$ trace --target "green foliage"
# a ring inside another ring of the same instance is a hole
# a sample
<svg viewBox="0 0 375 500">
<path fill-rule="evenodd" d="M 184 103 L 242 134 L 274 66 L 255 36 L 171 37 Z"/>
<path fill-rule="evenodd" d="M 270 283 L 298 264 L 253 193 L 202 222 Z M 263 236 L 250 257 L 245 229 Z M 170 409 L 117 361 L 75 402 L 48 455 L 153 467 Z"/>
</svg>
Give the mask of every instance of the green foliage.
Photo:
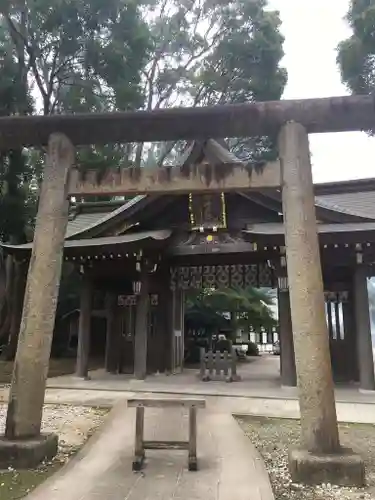
<svg viewBox="0 0 375 500">
<path fill-rule="evenodd" d="M 150 24 L 152 45 L 151 56 L 145 72 L 145 107 L 149 109 L 179 105 L 187 105 L 198 106 L 248 102 L 260 100 L 279 100 L 287 80 L 286 70 L 280 67 L 280 62 L 283 56 L 283 37 L 279 31 L 280 21 L 278 13 L 266 9 L 268 3 L 264 0 L 233 0 L 227 3 L 215 0 L 161 0 L 154 8 L 154 17 Z M 259 137 L 246 140 L 231 140 L 229 144 L 232 150 L 246 161 L 256 162 L 269 159 L 275 155 L 272 138 Z M 172 163 L 176 155 L 176 147 L 174 143 L 153 146 L 155 162 L 162 163 Z"/>
<path fill-rule="evenodd" d="M 148 45 L 148 27 L 142 19 L 139 5 L 129 0 L 26 0 L 0 5 L 3 14 L 2 25 L 4 44 L 11 48 L 14 61 L 18 68 L 19 81 L 32 90 L 33 104 L 36 111 L 45 114 L 60 113 L 95 112 L 136 109 L 143 105 L 143 95 L 141 85 L 141 71 L 144 66 Z M 80 148 L 77 160 L 83 171 L 94 165 L 101 171 L 123 162 L 126 157 L 126 148 L 105 147 Z M 40 151 L 31 158 L 38 166 L 44 161 L 44 152 Z M 96 160 L 85 164 L 88 158 Z"/>
<path fill-rule="evenodd" d="M 97 111 L 134 108 L 142 104 L 142 98 L 140 88 L 140 72 L 143 66 L 148 42 L 148 32 L 147 27 L 140 17 L 140 11 L 136 3 L 125 0 L 26 0 L 22 2 L 7 3 L 7 7 L 3 8 L 4 20 L 19 60 L 24 60 L 29 76 L 41 101 L 43 113 Z"/>
<path fill-rule="evenodd" d="M 339 44 L 338 49 L 337 61 L 341 72 L 341 77 L 343 82 L 353 94 L 372 94 L 375 90 L 375 0 L 351 0 L 350 6 L 347 16 L 347 20 L 352 31 L 352 35 L 348 39 L 344 40 Z"/>
<path fill-rule="evenodd" d="M 45 114 L 65 112 L 72 113 L 89 111 L 94 112 L 135 109 L 142 105 L 141 71 L 144 66 L 148 45 L 148 27 L 141 17 L 140 5 L 128 0 L 25 0 L 18 2 L 0 2 L 1 19 L 0 24 L 0 67 L 2 74 L 0 85 L 0 113 L 5 115 L 14 114 L 27 114 L 34 111 Z M 18 165 L 10 167 L 8 158 L 3 159 L 0 177 L 9 176 L 12 171 L 22 187 L 16 202 L 13 188 L 11 200 L 1 199 L 1 205 L 10 202 L 18 206 L 11 217 L 9 212 L 3 216 L 13 219 L 24 209 L 24 220 L 32 221 L 36 211 L 38 192 L 42 174 L 45 152 L 28 150 L 24 156 L 18 156 Z M 105 146 L 78 149 L 78 159 L 83 171 L 90 167 L 96 168 L 101 172 L 110 166 L 118 165 L 126 161 L 128 150 L 124 147 Z M 9 179 L 0 180 L 8 193 Z M 6 221 L 0 220 L 0 233 L 2 223 L 13 225 L 10 219 Z M 4 234 L 10 231 L 5 227 Z"/>
<path fill-rule="evenodd" d="M 23 242 L 25 238 L 25 230 L 30 220 L 31 212 L 27 204 L 28 192 L 28 181 L 30 177 L 30 169 L 25 154 L 19 150 L 0 152 L 0 239 L 4 241 Z M 14 48 L 2 23 L 0 23 L 0 68 L 2 76 L 0 83 L 0 116 L 29 113 L 32 109 L 31 100 L 27 85 L 23 77 L 23 72 L 16 60 Z"/>
<path fill-rule="evenodd" d="M 0 156 L 0 239 L 3 241 L 12 241 L 16 243 L 22 243 L 25 239 L 25 232 L 28 221 L 28 213 L 26 201 L 27 195 L 27 190 L 25 182 L 25 172 L 27 168 L 24 154 L 19 150 L 14 150 Z"/>
<path fill-rule="evenodd" d="M 266 328 L 273 327 L 276 323 L 270 307 L 273 303 L 273 299 L 266 293 L 257 289 L 250 287 L 243 289 L 236 287 L 212 290 L 206 289 L 192 294 L 188 297 L 186 313 L 186 322 L 193 328 L 200 328 L 204 329 L 208 332 L 213 332 L 222 329 L 230 329 L 234 331 L 241 327 L 248 330 L 251 326 L 256 329 L 262 326 Z M 229 320 L 224 313 L 229 314 L 230 318 Z"/>
</svg>

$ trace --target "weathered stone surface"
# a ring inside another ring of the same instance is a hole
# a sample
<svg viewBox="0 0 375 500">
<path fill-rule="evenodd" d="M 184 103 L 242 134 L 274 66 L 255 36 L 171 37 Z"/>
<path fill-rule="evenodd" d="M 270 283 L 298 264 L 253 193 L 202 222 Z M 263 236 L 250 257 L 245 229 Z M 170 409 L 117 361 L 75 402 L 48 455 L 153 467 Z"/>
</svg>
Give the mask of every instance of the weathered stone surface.
<svg viewBox="0 0 375 500">
<path fill-rule="evenodd" d="M 53 134 L 50 139 L 46 166 L 40 195 L 33 247 L 28 274 L 18 345 L 14 366 L 12 384 L 10 392 L 5 434 L 9 440 L 39 436 L 41 423 L 45 388 L 54 326 L 62 263 L 64 240 L 68 218 L 67 182 L 69 170 L 74 161 L 74 150 L 69 140 L 63 134 Z"/>
<path fill-rule="evenodd" d="M 365 483 L 365 470 L 364 463 L 360 456 L 347 449 L 341 449 L 340 453 L 332 454 L 315 454 L 303 449 L 295 449 L 290 451 L 289 456 L 289 466 L 291 475 L 293 481 L 307 484 L 318 484 L 329 483 L 342 486 L 355 486 L 362 487 Z"/>
<path fill-rule="evenodd" d="M 279 148 L 282 171 L 282 193 L 287 263 L 296 365 L 301 416 L 302 443 L 305 448 L 313 452 L 330 453 L 340 450 L 333 382 L 326 317 L 323 285 L 315 209 L 308 136 L 304 126 L 294 122 L 289 122 L 282 128 L 279 138 Z"/>
<path fill-rule="evenodd" d="M 2 149 L 24 146 L 44 146 L 50 134 L 57 130 L 68 135 L 77 145 L 94 144 L 171 141 L 199 139 L 209 139 L 213 137 L 247 137 L 274 134 L 287 120 L 294 120 L 303 124 L 310 133 L 337 132 L 373 129 L 375 124 L 373 95 L 354 95 L 312 99 L 288 100 L 219 105 L 205 107 L 160 109 L 149 111 L 122 112 L 110 113 L 62 114 L 22 116 L 4 116 L 0 118 L 0 144 Z"/>
<path fill-rule="evenodd" d="M 96 170 L 87 171 L 83 180 L 78 169 L 72 170 L 69 187 L 69 194 L 79 196 L 104 194 L 109 195 L 140 194 L 177 194 L 213 191 L 229 192 L 238 190 L 262 188 L 278 188 L 280 184 L 280 163 L 276 161 L 265 165 L 262 171 L 251 170 L 247 167 L 239 164 L 227 164 L 215 166 L 203 164 L 192 167 L 191 171 L 186 175 L 179 166 L 171 167 L 128 168 L 108 170 L 104 177 L 98 181 Z"/>
<path fill-rule="evenodd" d="M 58 448 L 58 437 L 54 434 L 42 434 L 38 436 L 30 439 L 14 440 L 10 440 L 4 437 L 0 437 L 0 469 L 6 469 L 10 467 L 17 469 L 24 469 L 33 468 L 39 465 L 44 460 L 50 460 L 56 455 Z"/>
</svg>

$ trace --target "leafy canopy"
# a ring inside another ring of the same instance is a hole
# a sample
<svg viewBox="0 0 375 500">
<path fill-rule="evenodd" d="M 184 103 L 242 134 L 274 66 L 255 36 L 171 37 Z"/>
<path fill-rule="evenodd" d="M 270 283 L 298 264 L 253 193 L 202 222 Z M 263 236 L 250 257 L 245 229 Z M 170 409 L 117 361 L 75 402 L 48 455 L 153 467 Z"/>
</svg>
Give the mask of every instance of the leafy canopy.
<svg viewBox="0 0 375 500">
<path fill-rule="evenodd" d="M 375 0 L 351 0 L 349 10 L 346 17 L 352 32 L 351 36 L 339 44 L 338 49 L 337 61 L 341 72 L 341 77 L 343 82 L 353 94 L 372 94 L 375 90 Z"/>
<path fill-rule="evenodd" d="M 232 103 L 239 103 L 263 100 L 279 100 L 283 92 L 287 79 L 286 70 L 279 65 L 283 55 L 283 37 L 280 31 L 280 20 L 278 12 L 268 10 L 266 0 L 232 0 L 228 2 L 217 0 L 162 0 L 155 3 L 151 10 L 146 10 L 151 34 L 151 48 L 148 61 L 144 73 L 145 108 L 150 109 L 177 105 L 204 106 Z M 272 138 L 259 137 L 245 140 L 230 141 L 230 148 L 243 159 L 249 161 L 266 160 L 275 153 Z M 184 145 L 172 143 L 163 146 L 155 145 L 153 151 L 156 163 L 173 163 L 176 153 Z"/>
<path fill-rule="evenodd" d="M 188 297 L 186 313 L 186 317 L 188 324 L 197 329 L 205 329 L 210 332 L 224 328 L 229 328 L 234 331 L 241 327 L 248 331 L 250 327 L 257 329 L 262 327 L 269 328 L 275 326 L 275 320 L 270 306 L 273 305 L 273 298 L 266 292 L 250 287 L 244 289 L 237 287 L 212 289 L 204 289 L 198 292 L 193 293 Z M 225 313 L 229 314 L 231 319 L 226 318 Z"/>
</svg>

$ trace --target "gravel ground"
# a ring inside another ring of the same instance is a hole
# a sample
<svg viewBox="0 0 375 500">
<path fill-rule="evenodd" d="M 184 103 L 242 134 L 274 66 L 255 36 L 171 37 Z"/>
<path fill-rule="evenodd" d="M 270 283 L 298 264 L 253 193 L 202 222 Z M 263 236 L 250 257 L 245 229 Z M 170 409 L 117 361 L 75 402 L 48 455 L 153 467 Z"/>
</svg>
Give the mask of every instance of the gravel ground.
<svg viewBox="0 0 375 500">
<path fill-rule="evenodd" d="M 41 464 L 41 466 L 34 470 L 24 471 L 17 471 L 10 468 L 6 471 L 0 472 L 0 500 L 15 500 L 23 497 L 54 472 L 67 462 L 71 456 L 79 450 L 88 438 L 103 422 L 108 410 L 98 408 L 62 405 L 46 405 L 44 408 L 43 417 L 42 430 L 46 432 L 52 432 L 58 434 L 59 438 L 59 447 L 57 456 L 50 462 Z M 0 434 L 4 432 L 7 406 L 0 404 Z"/>
<path fill-rule="evenodd" d="M 366 489 L 337 487 L 329 484 L 313 487 L 296 484 L 292 483 L 288 469 L 288 449 L 299 445 L 299 422 L 295 420 L 279 419 L 246 416 L 238 418 L 239 423 L 247 435 L 262 455 L 271 480 L 276 500 L 375 500 L 375 426 L 356 424 L 340 424 L 340 436 L 342 445 L 351 448 L 362 456 L 366 462 L 366 471 L 367 485 Z"/>
</svg>

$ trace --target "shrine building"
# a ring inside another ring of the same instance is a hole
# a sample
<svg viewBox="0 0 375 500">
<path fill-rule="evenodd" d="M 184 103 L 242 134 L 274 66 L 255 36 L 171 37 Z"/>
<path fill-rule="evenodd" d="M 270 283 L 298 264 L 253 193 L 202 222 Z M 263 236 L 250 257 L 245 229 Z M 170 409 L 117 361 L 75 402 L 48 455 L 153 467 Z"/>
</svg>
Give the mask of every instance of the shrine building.
<svg viewBox="0 0 375 500">
<path fill-rule="evenodd" d="M 79 326 L 77 375 L 87 377 L 90 348 L 90 323 L 96 293 L 105 296 L 106 338 L 105 343 L 105 369 L 112 373 L 134 372 L 137 378 L 144 378 L 146 374 L 168 371 L 174 373 L 183 369 L 184 345 L 184 295 L 189 290 L 210 287 L 266 287 L 278 289 L 279 318 L 281 351 L 281 385 L 296 385 L 296 377 L 285 248 L 281 193 L 278 187 L 267 187 L 253 190 L 188 194 L 137 195 L 129 201 L 78 203 L 72 206 L 65 242 L 64 259 L 74 264 L 81 276 L 81 300 Z M 375 180 L 360 180 L 315 185 L 315 205 L 320 248 L 331 356 L 334 378 L 346 382 L 358 382 L 360 389 L 375 390 L 374 368 L 368 355 L 362 356 L 364 347 L 371 345 L 370 321 L 366 278 L 371 276 L 375 257 Z M 212 140 L 194 142 L 178 164 L 182 171 L 204 164 L 208 173 L 210 165 L 225 168 L 242 163 L 222 143 Z M 16 260 L 28 263 L 33 244 L 2 245 Z"/>
</svg>

